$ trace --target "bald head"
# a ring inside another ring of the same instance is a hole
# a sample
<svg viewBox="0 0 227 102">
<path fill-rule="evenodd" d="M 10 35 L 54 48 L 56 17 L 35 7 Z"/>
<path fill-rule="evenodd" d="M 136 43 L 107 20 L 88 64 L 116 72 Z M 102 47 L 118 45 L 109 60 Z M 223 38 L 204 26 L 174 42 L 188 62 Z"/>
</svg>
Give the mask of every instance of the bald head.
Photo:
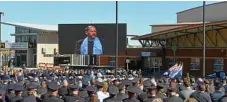
<svg viewBox="0 0 227 102">
<path fill-rule="evenodd" d="M 95 26 L 90 26 L 92 25 L 88 26 L 85 30 L 86 33 L 88 37 L 93 38 L 95 38 L 97 33 Z"/>
</svg>

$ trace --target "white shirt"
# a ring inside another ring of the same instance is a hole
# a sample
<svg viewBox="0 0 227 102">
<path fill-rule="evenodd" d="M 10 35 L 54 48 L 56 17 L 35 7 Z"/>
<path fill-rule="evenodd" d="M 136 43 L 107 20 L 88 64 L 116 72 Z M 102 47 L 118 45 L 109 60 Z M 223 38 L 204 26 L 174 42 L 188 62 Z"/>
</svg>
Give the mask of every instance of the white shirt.
<svg viewBox="0 0 227 102">
<path fill-rule="evenodd" d="M 99 98 L 100 102 L 103 102 L 104 99 L 109 97 L 109 93 L 108 92 L 106 93 L 101 92 L 103 91 L 99 91 L 97 92 L 98 100 Z"/>
</svg>

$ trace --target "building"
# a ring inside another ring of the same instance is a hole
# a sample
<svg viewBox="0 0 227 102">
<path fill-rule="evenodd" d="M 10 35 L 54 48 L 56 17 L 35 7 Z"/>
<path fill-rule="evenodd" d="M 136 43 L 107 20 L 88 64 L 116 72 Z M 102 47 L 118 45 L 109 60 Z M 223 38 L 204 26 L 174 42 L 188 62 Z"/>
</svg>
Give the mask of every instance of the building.
<svg viewBox="0 0 227 102">
<path fill-rule="evenodd" d="M 23 23 L 18 23 L 2 22 L 2 24 L 13 26 L 15 27 L 15 33 L 11 34 L 11 36 L 15 36 L 15 43 L 12 43 L 10 47 L 8 48 L 16 50 L 15 51 L 15 58 L 16 66 L 19 67 L 23 65 L 24 64 L 28 66 L 29 67 L 38 67 L 36 66 L 40 63 L 53 63 L 53 57 L 56 52 L 57 54 L 58 48 L 58 38 L 57 31 L 58 33 L 58 28 L 57 26 L 43 25 L 39 25 Z"/>
<path fill-rule="evenodd" d="M 2 24 L 7 25 L 14 26 L 15 28 L 15 33 L 11 34 L 11 36 L 15 36 L 15 43 L 12 43 L 5 48 L 16 50 L 15 51 L 15 58 L 16 66 L 19 67 L 25 64 L 29 67 L 38 67 L 42 65 L 48 64 L 53 65 L 54 61 L 54 56 L 59 56 L 58 51 L 58 26 L 56 25 L 42 25 L 38 24 L 18 23 L 6 22 L 2 22 Z M 128 42 L 127 47 L 130 47 L 126 50 L 128 51 L 120 52 L 119 51 L 120 56 L 119 57 L 119 66 L 124 67 L 126 58 L 130 57 L 131 59 L 135 61 L 139 59 L 139 52 L 134 53 L 130 53 L 130 52 L 135 50 L 135 48 L 141 47 L 140 43 L 137 42 L 139 41 L 131 41 L 131 38 L 136 35 L 129 35 L 128 38 Z M 115 56 L 103 55 L 98 57 L 98 65 L 115 65 Z M 85 57 L 83 56 L 79 56 L 74 54 L 72 55 L 67 55 L 65 56 L 70 56 L 72 61 L 71 62 L 72 65 L 86 65 Z"/>
<path fill-rule="evenodd" d="M 153 47 L 152 43 L 156 43 L 160 44 L 160 47 L 151 49 L 151 52 L 158 53 L 155 55 L 147 58 L 153 59 L 160 58 L 163 62 L 157 61 L 163 70 L 167 70 L 171 66 L 173 65 L 176 60 L 184 62 L 183 73 L 185 74 L 188 72 L 193 75 L 202 75 L 203 71 L 203 62 L 202 64 L 203 58 L 203 35 L 202 12 L 202 6 L 182 11 L 177 13 L 177 24 L 165 24 L 151 25 L 152 32 L 144 35 L 132 38 L 132 39 L 140 41 L 143 47 L 147 47 L 149 48 Z M 227 31 L 227 11 L 224 9 L 227 9 L 227 2 L 220 2 L 212 4 L 206 5 L 206 58 L 205 73 L 208 74 L 218 71 L 227 71 L 227 35 L 225 34 Z M 148 68 L 154 69 L 153 64 Z"/>
</svg>

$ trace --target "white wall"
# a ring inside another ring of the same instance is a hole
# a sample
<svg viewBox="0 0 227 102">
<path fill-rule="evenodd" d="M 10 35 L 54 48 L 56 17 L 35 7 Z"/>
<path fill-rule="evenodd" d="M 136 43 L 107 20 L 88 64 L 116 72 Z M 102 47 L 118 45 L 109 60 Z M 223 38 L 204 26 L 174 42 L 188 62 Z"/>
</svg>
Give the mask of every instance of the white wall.
<svg viewBox="0 0 227 102">
<path fill-rule="evenodd" d="M 216 21 L 227 20 L 227 2 L 220 2 L 222 3 L 211 4 L 206 6 L 205 14 L 206 16 L 205 18 L 207 22 Z M 178 23 L 185 22 L 202 22 L 203 12 L 203 7 L 200 7 L 191 9 L 181 12 L 177 13 L 177 21 Z M 202 3 L 201 4 L 202 6 Z"/>
<path fill-rule="evenodd" d="M 58 35 L 56 34 L 38 34 L 37 37 L 37 64 L 42 63 L 54 63 L 54 58 L 52 57 L 44 57 L 44 55 L 42 53 L 42 48 L 45 48 L 46 50 L 46 54 L 54 54 L 54 48 L 56 48 L 58 52 Z"/>
<path fill-rule="evenodd" d="M 175 28 L 179 27 L 181 26 L 152 26 L 152 34 L 153 32 L 157 32 L 161 31 Z"/>
</svg>

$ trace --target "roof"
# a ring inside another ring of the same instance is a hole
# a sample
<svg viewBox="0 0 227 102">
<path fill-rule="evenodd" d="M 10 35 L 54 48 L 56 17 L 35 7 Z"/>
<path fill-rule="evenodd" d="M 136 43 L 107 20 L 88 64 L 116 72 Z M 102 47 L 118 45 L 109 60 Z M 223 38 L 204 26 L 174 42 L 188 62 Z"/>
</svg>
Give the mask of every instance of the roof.
<svg viewBox="0 0 227 102">
<path fill-rule="evenodd" d="M 202 22 L 201 24 L 191 25 L 185 26 L 181 26 L 176 28 L 160 31 L 151 33 L 136 37 L 133 37 L 132 40 L 149 39 L 148 38 L 156 36 L 163 35 L 169 33 L 180 31 L 184 30 L 189 29 L 200 27 L 204 27 L 203 26 Z M 206 23 L 206 26 L 216 25 L 227 24 L 227 20 L 223 20 L 225 21 L 221 21 L 209 22 Z"/>
<path fill-rule="evenodd" d="M 35 24 L 23 23 L 19 23 L 5 22 L 1 22 L 1 23 L 6 25 L 17 26 L 29 28 L 34 29 L 48 31 L 56 31 L 57 33 L 58 29 L 58 26 L 54 25 L 45 25 Z"/>
<path fill-rule="evenodd" d="M 176 13 L 177 14 L 181 13 L 195 9 L 200 8 L 204 7 L 203 6 L 200 6 L 196 7 L 184 10 Z M 223 2 L 219 2 L 208 4 L 206 4 L 206 8 L 208 6 L 220 4 L 222 3 L 226 3 L 227 1 L 221 1 Z"/>
<path fill-rule="evenodd" d="M 161 26 L 181 26 L 194 25 L 204 23 L 202 22 L 184 22 L 182 23 L 169 24 L 153 24 L 149 26 L 152 26 L 156 27 Z"/>
</svg>

